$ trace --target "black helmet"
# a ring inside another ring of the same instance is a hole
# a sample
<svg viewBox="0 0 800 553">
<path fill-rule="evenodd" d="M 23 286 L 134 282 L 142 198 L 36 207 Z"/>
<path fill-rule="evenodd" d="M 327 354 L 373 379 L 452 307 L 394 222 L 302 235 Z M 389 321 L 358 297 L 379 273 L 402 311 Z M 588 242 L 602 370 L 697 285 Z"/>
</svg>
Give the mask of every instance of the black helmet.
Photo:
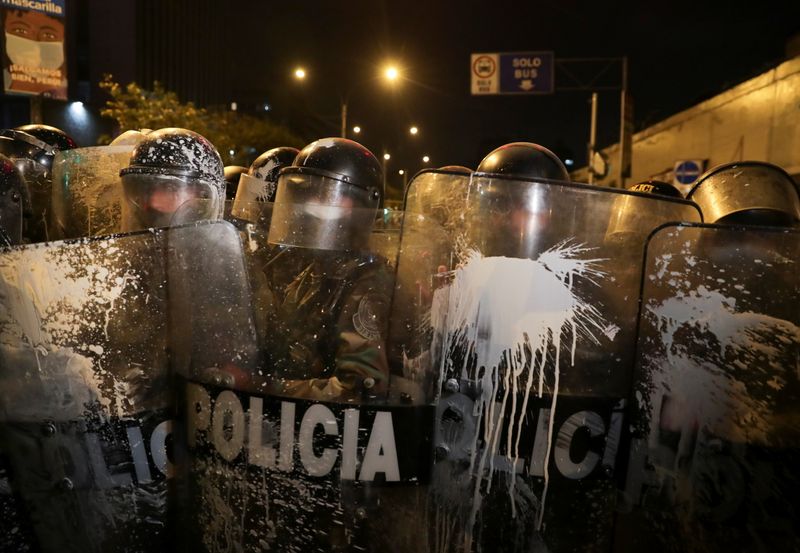
<svg viewBox="0 0 800 553">
<path fill-rule="evenodd" d="M 18 127 L 16 129 L 27 133 L 46 143 L 52 148 L 57 151 L 73 149 L 77 147 L 76 142 L 68 135 L 63 131 L 55 127 L 41 124 L 30 124 Z"/>
<path fill-rule="evenodd" d="M 30 207 L 27 187 L 24 178 L 11 159 L 0 153 L 0 246 L 8 246 L 22 243 L 22 222 L 24 217 L 30 215 Z"/>
<path fill-rule="evenodd" d="M 292 164 L 299 151 L 295 148 L 289 147 L 277 147 L 264 152 L 255 159 L 246 173 L 240 176 L 235 199 L 230 214 L 237 219 L 264 225 L 268 230 L 271 214 L 271 207 L 265 204 L 274 202 L 280 170 Z"/>
<path fill-rule="evenodd" d="M 226 200 L 234 200 L 239 184 L 240 175 L 245 173 L 249 170 L 245 167 L 237 165 L 224 166 L 224 178 L 226 185 L 225 192 Z"/>
<path fill-rule="evenodd" d="M 47 225 L 50 218 L 50 211 L 52 191 L 52 172 L 55 155 L 59 148 L 25 131 L 17 129 L 5 129 L 0 132 L 0 153 L 12 159 L 24 178 L 28 189 L 32 214 L 26 224 L 27 228 L 25 234 L 30 242 L 41 242 L 49 239 Z"/>
<path fill-rule="evenodd" d="M 288 147 L 277 147 L 264 152 L 254 160 L 248 171 L 248 176 L 258 180 L 258 183 L 247 179 L 250 185 L 247 192 L 251 192 L 247 199 L 272 202 L 275 198 L 279 173 L 285 167 L 292 165 L 299 152 L 296 148 Z M 251 197 L 253 192 L 257 196 Z M 254 187 L 258 190 L 250 190 Z"/>
<path fill-rule="evenodd" d="M 292 166 L 282 171 L 295 173 L 314 174 L 334 179 L 361 189 L 367 192 L 369 200 L 382 200 L 382 186 L 383 172 L 381 164 L 372 152 L 357 142 L 342 138 L 327 138 L 315 141 L 303 148 L 297 155 Z"/>
<path fill-rule="evenodd" d="M 292 166 L 281 169 L 269 237 L 272 243 L 332 250 L 359 248 L 363 246 L 373 225 L 375 213 L 382 199 L 383 176 L 381 163 L 368 149 L 356 142 L 342 138 L 326 138 L 311 143 L 299 152 Z"/>
<path fill-rule="evenodd" d="M 56 151 L 51 146 L 26 132 L 14 129 L 5 129 L 0 132 L 0 153 L 13 160 L 27 160 L 35 163 L 41 166 L 40 171 L 49 172 Z"/>
<path fill-rule="evenodd" d="M 223 214 L 225 185 L 223 163 L 217 150 L 206 138 L 190 130 L 179 128 L 165 128 L 150 133 L 136 146 L 131 155 L 129 165 L 120 171 L 125 199 L 123 206 L 123 232 L 152 227 L 164 226 L 201 219 L 219 219 Z M 180 219 L 175 218 L 180 207 Z"/>
<path fill-rule="evenodd" d="M 789 174 L 781 168 L 766 162 L 754 161 L 745 161 L 720 165 L 710 170 L 700 177 L 686 197 L 700 206 L 705 222 L 727 224 L 744 224 L 778 226 L 797 226 L 800 222 L 800 192 L 797 185 Z"/>
<path fill-rule="evenodd" d="M 254 160 L 249 169 L 248 174 L 264 181 L 276 183 L 279 175 L 280 169 L 287 166 L 292 165 L 299 152 L 298 149 L 291 147 L 277 147 L 264 152 Z"/>
<path fill-rule="evenodd" d="M 515 176 L 527 179 L 538 178 L 566 181 L 570 180 L 567 169 L 556 155 L 548 149 L 537 144 L 526 142 L 514 142 L 500 147 L 494 150 L 481 161 L 477 168 L 478 172 Z"/>
<path fill-rule="evenodd" d="M 627 189 L 631 191 L 664 196 L 678 198 L 683 198 L 682 193 L 673 185 L 659 180 L 651 179 L 629 186 Z"/>
</svg>

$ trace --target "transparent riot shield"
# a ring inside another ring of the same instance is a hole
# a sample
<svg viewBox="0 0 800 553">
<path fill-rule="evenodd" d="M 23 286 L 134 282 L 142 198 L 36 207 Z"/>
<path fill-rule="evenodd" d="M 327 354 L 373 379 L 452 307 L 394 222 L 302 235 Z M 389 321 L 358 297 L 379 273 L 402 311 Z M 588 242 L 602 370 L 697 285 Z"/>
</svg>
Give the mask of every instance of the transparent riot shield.
<svg viewBox="0 0 800 553">
<path fill-rule="evenodd" d="M 368 250 L 381 256 L 387 260 L 392 267 L 396 266 L 400 238 L 405 216 L 405 212 L 389 209 L 378 210 L 368 244 Z"/>
<path fill-rule="evenodd" d="M 321 249 L 260 242 L 243 230 L 237 239 L 215 223 L 170 233 L 170 251 L 192 252 L 190 257 L 168 257 L 173 331 L 178 371 L 182 379 L 186 433 L 180 483 L 186 507 L 183 540 L 190 551 L 424 551 L 427 542 L 416 521 L 423 522 L 430 471 L 435 399 L 424 386 L 424 378 L 403 374 L 403 361 L 388 358 L 389 313 L 396 305 L 394 271 L 383 250 L 331 250 L 332 239 Z M 416 284 L 411 280 L 414 291 L 402 291 L 405 298 L 418 296 Z M 356 219 L 369 220 L 366 210 Z M 227 245 L 220 254 L 219 241 Z M 424 232 L 408 233 L 421 238 Z M 419 273 L 430 275 L 431 267 Z"/>
<path fill-rule="evenodd" d="M 255 223 L 261 216 L 262 209 L 267 206 L 272 206 L 273 202 L 269 198 L 274 198 L 275 192 L 275 184 L 268 182 L 245 173 L 240 176 L 239 184 L 236 191 L 236 195 L 228 212 L 230 216 L 237 219 L 249 221 Z"/>
<path fill-rule="evenodd" d="M 0 449 L 8 459 L 11 489 L 24 504 L 23 516 L 36 534 L 34 550 L 87 552 L 160 551 L 165 545 L 167 480 L 171 464 L 168 448 L 171 424 L 169 420 L 167 316 L 162 246 L 159 233 L 139 234 L 67 243 L 57 242 L 21 247 L 0 252 Z"/>
<path fill-rule="evenodd" d="M 616 489 L 613 477 L 633 363 L 638 296 L 645 239 L 654 228 L 667 221 L 699 221 L 699 210 L 691 202 L 560 182 L 514 180 L 482 174 L 458 175 L 433 171 L 420 173 L 408 187 L 406 207 L 414 205 L 442 223 L 449 232 L 450 251 L 437 267 L 430 319 L 434 334 L 431 351 L 441 384 L 430 507 L 433 524 L 430 550 L 451 552 L 490 551 L 601 551 L 610 549 Z"/>
<path fill-rule="evenodd" d="M 796 268 L 800 255 L 800 233 L 796 230 L 702 226 L 684 227 L 666 226 L 649 240 L 645 267 L 631 427 L 633 435 L 622 511 L 617 526 L 616 551 L 689 552 L 758 551 L 797 551 L 800 546 L 800 513 L 797 500 L 800 484 L 797 469 L 800 458 L 800 393 L 800 293 Z"/>
<path fill-rule="evenodd" d="M 121 231 L 122 184 L 119 175 L 120 170 L 128 165 L 132 146 L 102 146 L 61 151 L 57 153 L 53 165 L 52 206 L 50 232 L 50 240 L 91 236 L 109 235 Z"/>
<path fill-rule="evenodd" d="M 238 227 L 245 223 L 249 223 L 268 232 L 271 221 L 273 206 L 273 202 L 235 200 L 231 208 L 229 217 L 224 218 Z"/>
</svg>

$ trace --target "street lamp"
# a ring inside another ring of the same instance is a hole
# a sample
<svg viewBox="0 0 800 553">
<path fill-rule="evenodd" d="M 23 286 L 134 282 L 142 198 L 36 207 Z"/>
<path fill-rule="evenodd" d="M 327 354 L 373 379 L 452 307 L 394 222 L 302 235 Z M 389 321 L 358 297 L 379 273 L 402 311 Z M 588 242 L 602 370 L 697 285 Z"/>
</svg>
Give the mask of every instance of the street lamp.
<svg viewBox="0 0 800 553">
<path fill-rule="evenodd" d="M 386 189 L 387 175 L 387 162 L 391 159 L 391 155 L 386 151 L 383 155 L 382 171 L 383 175 L 383 197 L 385 198 Z"/>
<path fill-rule="evenodd" d="M 413 135 L 417 135 L 418 133 L 418 128 L 415 126 L 411 126 L 409 130 L 410 134 Z"/>
<path fill-rule="evenodd" d="M 342 96 L 340 117 L 341 115 L 341 136 L 346 139 L 347 121 L 347 112 L 349 96 L 349 92 Z M 400 73 L 397 67 L 393 65 L 387 65 L 384 69 L 383 75 L 386 80 L 391 83 L 397 81 L 400 76 Z"/>
<path fill-rule="evenodd" d="M 361 131 L 361 127 L 359 126 L 355 126 L 353 127 L 353 131 L 355 134 L 359 134 Z"/>
<path fill-rule="evenodd" d="M 422 157 L 423 164 L 424 163 L 428 163 L 430 160 L 429 156 L 426 155 Z"/>
<path fill-rule="evenodd" d="M 405 191 L 405 189 L 407 185 L 408 176 L 405 170 L 401 169 L 398 172 L 399 175 L 403 177 L 403 188 Z"/>
<path fill-rule="evenodd" d="M 341 137 L 347 138 L 347 114 L 349 95 L 352 88 L 341 97 L 341 109 L 340 113 L 341 125 Z M 383 76 L 388 82 L 392 83 L 396 81 L 400 78 L 400 71 L 395 65 L 386 65 L 383 71 Z M 294 78 L 299 81 L 305 80 L 307 73 L 303 67 L 297 67 L 294 71 Z M 354 127 L 353 132 L 357 135 L 360 131 L 359 127 Z M 413 130 L 411 134 L 417 134 Z"/>
<path fill-rule="evenodd" d="M 385 68 L 384 73 L 385 78 L 392 82 L 397 80 L 399 76 L 399 71 L 394 65 L 390 65 Z"/>
</svg>

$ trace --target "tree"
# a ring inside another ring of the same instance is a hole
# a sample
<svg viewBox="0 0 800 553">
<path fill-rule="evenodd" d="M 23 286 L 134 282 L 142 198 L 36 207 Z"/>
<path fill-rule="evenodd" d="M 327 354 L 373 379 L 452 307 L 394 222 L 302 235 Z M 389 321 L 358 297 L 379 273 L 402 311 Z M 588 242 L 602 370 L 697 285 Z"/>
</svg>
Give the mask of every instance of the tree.
<svg viewBox="0 0 800 553">
<path fill-rule="evenodd" d="M 154 82 L 152 90 L 148 90 L 133 82 L 124 86 L 114 81 L 112 75 L 105 75 L 99 86 L 111 96 L 101 111 L 101 115 L 116 120 L 119 132 L 131 129 L 175 127 L 183 127 L 199 133 L 212 142 L 218 149 L 226 165 L 248 165 L 258 154 L 272 147 L 283 146 L 303 147 L 305 141 L 289 129 L 260 117 L 223 110 L 210 110 L 198 107 L 191 102 L 182 103 L 175 92 L 166 90 L 159 82 Z M 112 139 L 104 135 L 99 141 L 106 144 Z"/>
</svg>

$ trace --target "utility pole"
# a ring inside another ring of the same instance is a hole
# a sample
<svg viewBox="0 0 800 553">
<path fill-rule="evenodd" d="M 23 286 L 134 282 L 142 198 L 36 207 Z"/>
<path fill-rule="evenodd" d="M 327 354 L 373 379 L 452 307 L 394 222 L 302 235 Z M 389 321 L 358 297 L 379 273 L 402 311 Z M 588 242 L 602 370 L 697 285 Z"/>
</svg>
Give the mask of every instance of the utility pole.
<svg viewBox="0 0 800 553">
<path fill-rule="evenodd" d="M 591 96 L 591 106 L 590 133 L 588 149 L 588 159 L 587 163 L 588 171 L 588 184 L 594 184 L 594 176 L 595 176 L 593 164 L 596 147 L 597 114 L 598 102 L 598 94 L 594 91 Z"/>
<path fill-rule="evenodd" d="M 619 151 L 619 187 L 624 189 L 626 176 L 627 164 L 631 162 L 630 157 L 631 152 L 626 151 L 627 142 L 632 138 L 628 136 L 627 123 L 627 98 L 628 62 L 627 57 L 622 57 L 622 81 L 620 99 L 620 128 Z"/>
</svg>

